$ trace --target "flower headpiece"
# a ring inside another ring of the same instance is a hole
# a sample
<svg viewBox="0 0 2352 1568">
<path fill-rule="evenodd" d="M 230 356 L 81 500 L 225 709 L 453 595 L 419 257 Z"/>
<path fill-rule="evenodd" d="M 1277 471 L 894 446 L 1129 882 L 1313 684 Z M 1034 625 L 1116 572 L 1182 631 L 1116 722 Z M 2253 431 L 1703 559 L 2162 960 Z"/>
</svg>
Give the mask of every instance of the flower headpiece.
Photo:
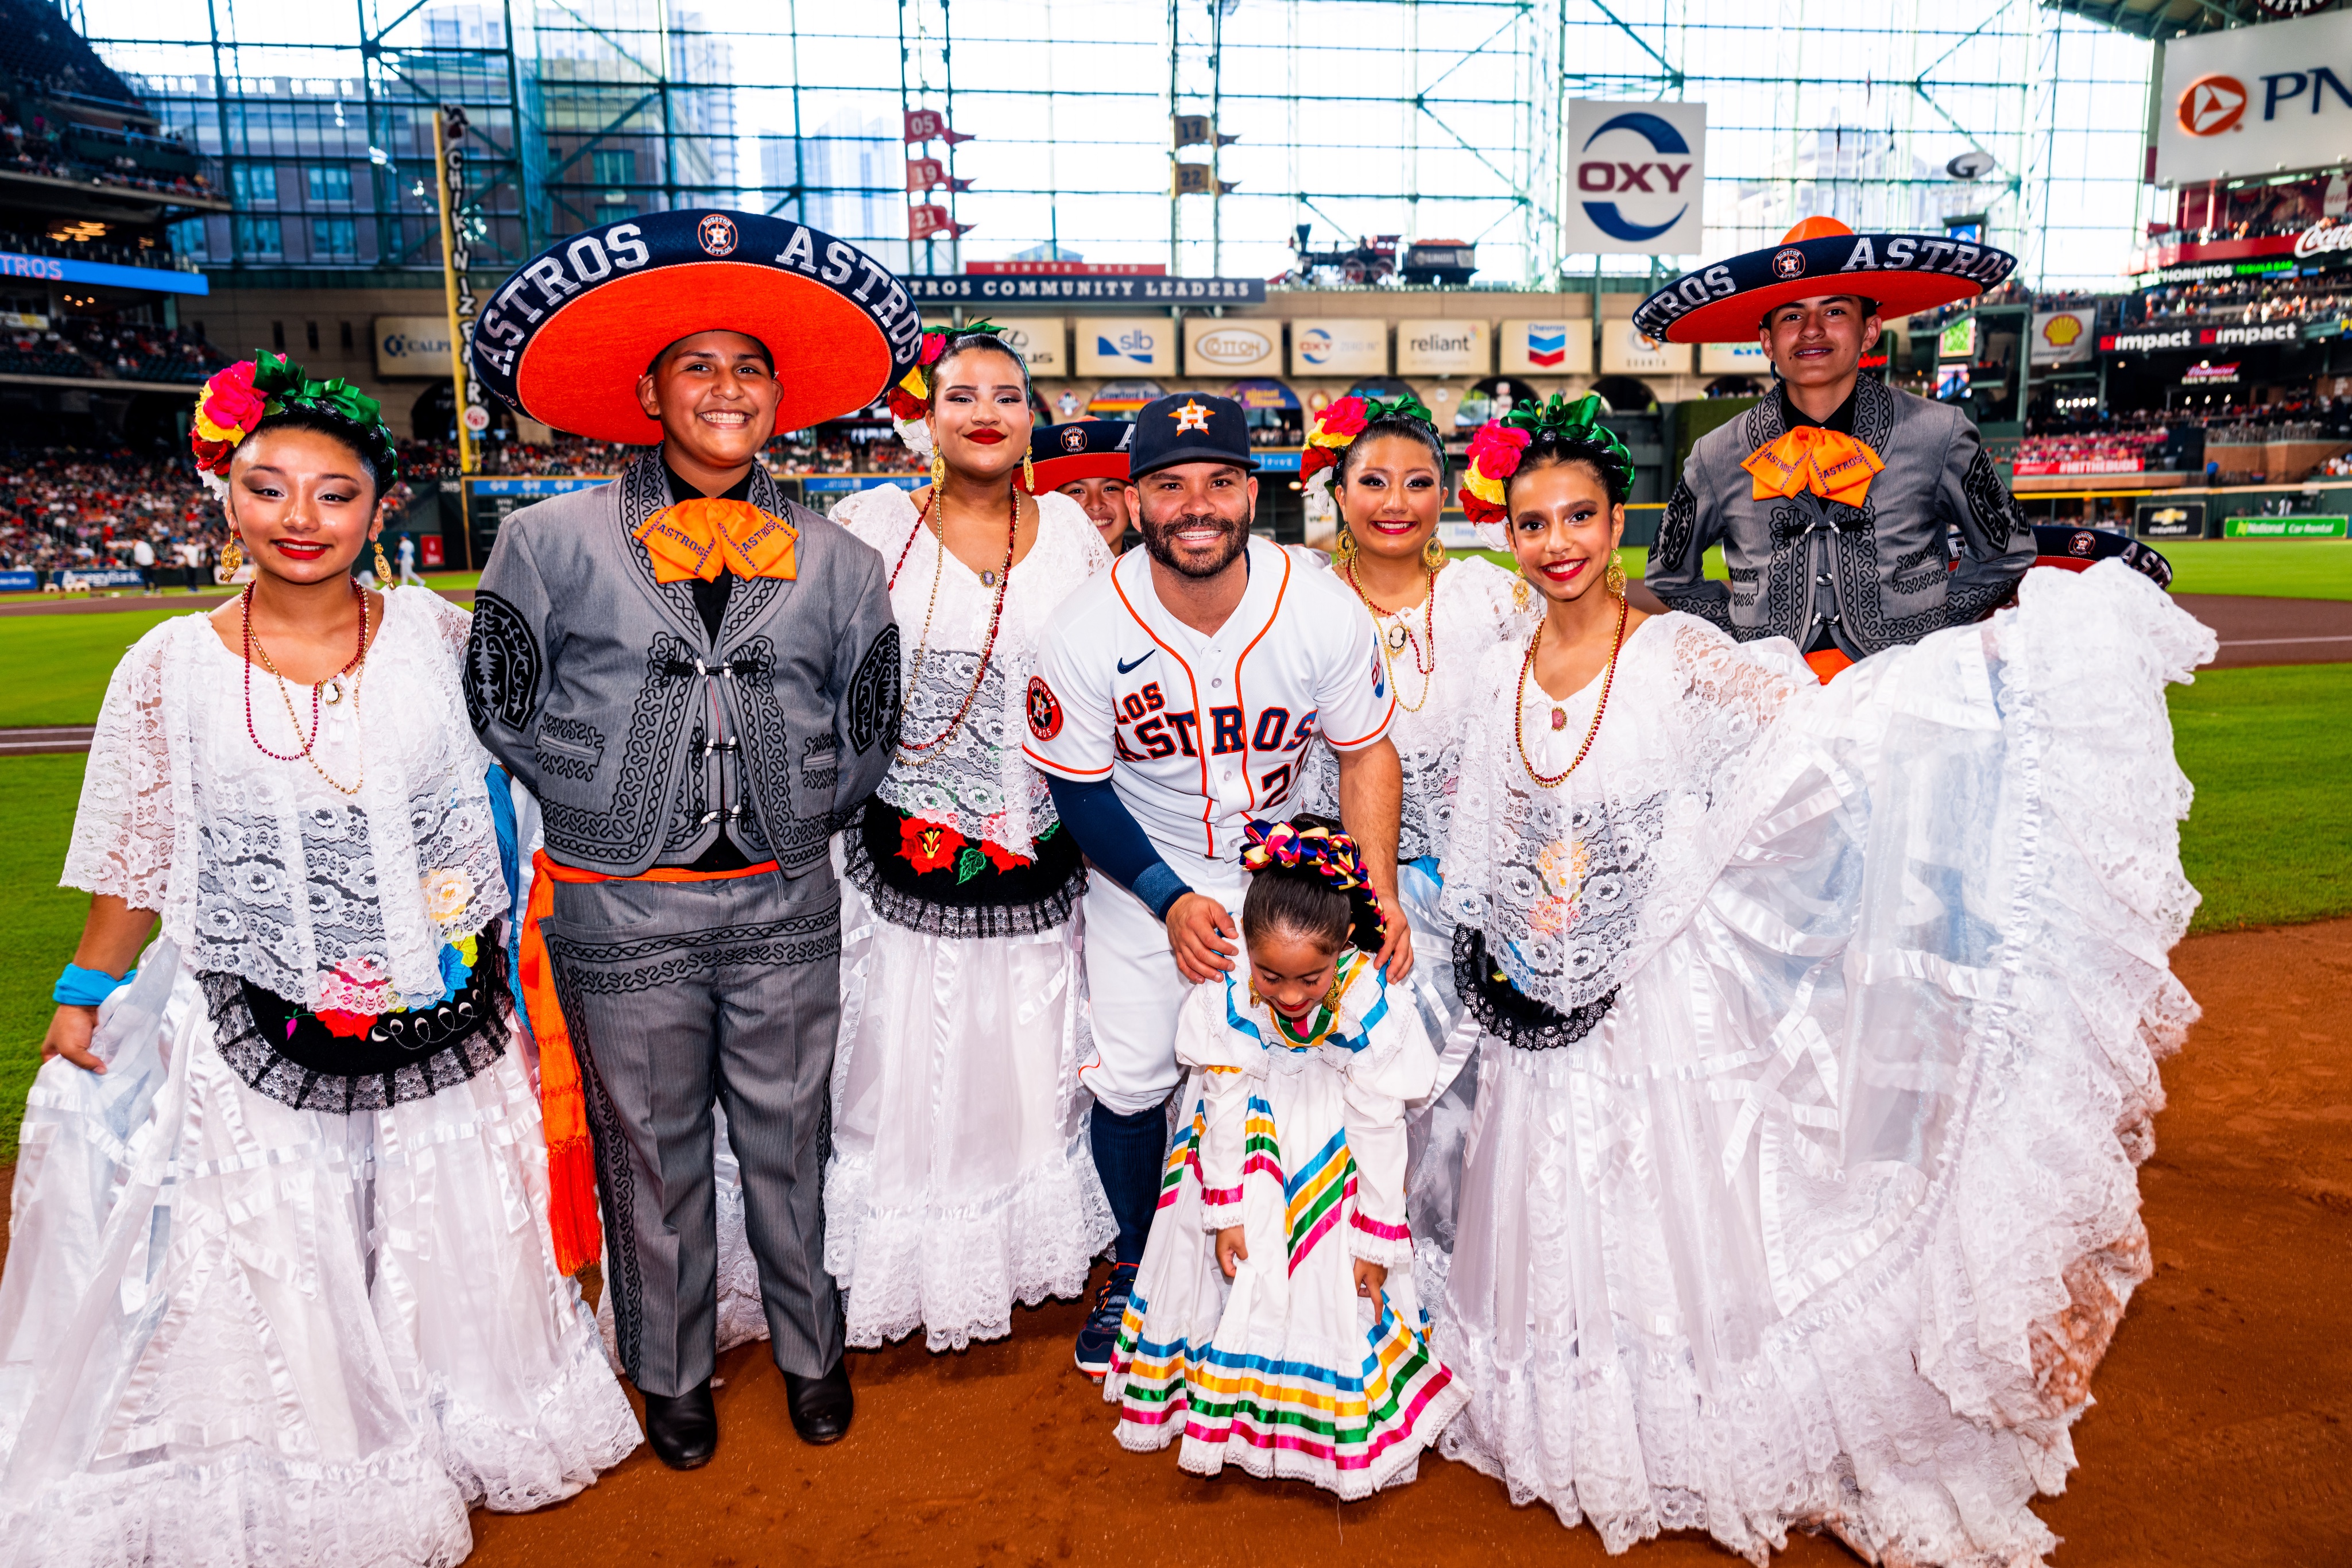
<svg viewBox="0 0 2352 1568">
<path fill-rule="evenodd" d="M 1392 400 L 1368 399 L 1351 395 L 1336 400 L 1323 410 L 1307 438 L 1305 455 L 1302 460 L 1302 482 L 1338 465 L 1339 457 L 1372 423 L 1393 417 L 1412 418 L 1435 427 L 1432 412 L 1409 392 Z"/>
<path fill-rule="evenodd" d="M 1467 519 L 1480 527 L 1482 541 L 1491 548 L 1508 548 L 1497 527 L 1508 516 L 1505 503 L 1507 480 L 1517 473 L 1531 442 L 1545 435 L 1593 447 L 1592 459 L 1628 481 L 1633 469 L 1630 452 L 1613 431 L 1597 422 L 1603 400 L 1591 392 L 1573 402 L 1557 392 L 1546 402 L 1521 402 L 1501 420 L 1489 420 L 1472 438 L 1460 498 Z"/>
<path fill-rule="evenodd" d="M 1351 835 L 1318 824 L 1301 830 L 1288 822 L 1253 821 L 1245 824 L 1240 864 L 1254 874 L 1276 868 L 1310 870 L 1349 898 L 1355 910 L 1359 947 L 1368 934 L 1384 939 L 1389 927 L 1387 915 L 1363 865 L 1360 846 Z"/>
<path fill-rule="evenodd" d="M 901 442 L 919 461 L 928 462 L 934 451 L 927 419 L 929 410 L 929 383 L 928 371 L 943 357 L 950 341 L 971 335 L 998 336 L 1002 329 L 991 321 L 982 320 L 961 327 L 927 329 L 923 334 L 916 363 L 887 392 L 888 411 Z"/>
<path fill-rule="evenodd" d="M 299 407 L 327 414 L 351 425 L 379 464 L 388 485 L 398 476 L 397 455 L 392 434 L 382 416 L 380 402 L 340 378 L 320 382 L 309 377 L 302 368 L 282 356 L 264 352 L 252 361 L 238 361 L 212 375 L 198 394 L 191 429 L 191 446 L 204 483 L 217 496 L 226 495 L 226 478 L 234 451 L 268 416 Z"/>
</svg>

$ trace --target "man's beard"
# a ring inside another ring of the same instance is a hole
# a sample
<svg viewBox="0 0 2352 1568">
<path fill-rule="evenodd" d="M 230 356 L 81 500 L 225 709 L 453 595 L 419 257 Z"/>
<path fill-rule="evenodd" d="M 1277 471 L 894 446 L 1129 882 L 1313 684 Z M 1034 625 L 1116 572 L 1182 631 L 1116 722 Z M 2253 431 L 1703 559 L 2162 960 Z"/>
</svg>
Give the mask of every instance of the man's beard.
<svg viewBox="0 0 2352 1568">
<path fill-rule="evenodd" d="M 1247 549 L 1248 525 L 1207 513 L 1183 514 L 1163 524 L 1145 519 L 1139 524 L 1144 547 L 1151 559 L 1179 574 L 1196 579 L 1216 577 Z M 1198 559 L 1189 562 L 1180 559 L 1169 538 L 1177 531 L 1205 526 L 1214 527 L 1224 531 L 1223 548 L 1204 562 Z"/>
</svg>

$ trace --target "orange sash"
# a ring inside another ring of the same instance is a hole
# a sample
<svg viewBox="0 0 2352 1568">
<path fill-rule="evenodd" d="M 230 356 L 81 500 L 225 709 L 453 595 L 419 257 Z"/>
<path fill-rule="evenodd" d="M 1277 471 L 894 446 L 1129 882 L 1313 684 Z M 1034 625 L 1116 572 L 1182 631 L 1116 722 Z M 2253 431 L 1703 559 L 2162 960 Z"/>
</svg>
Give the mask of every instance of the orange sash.
<svg viewBox="0 0 2352 1568">
<path fill-rule="evenodd" d="M 635 877 L 623 878 L 558 864 L 541 850 L 533 854 L 534 879 L 520 938 L 520 977 L 540 1057 L 540 1096 L 550 1178 L 550 1222 L 559 1270 L 568 1275 L 596 1260 L 603 1247 L 595 1172 L 578 1060 L 560 1006 L 541 923 L 552 914 L 553 886 L 558 883 L 582 884 L 618 880 L 669 883 L 727 880 L 765 873 L 779 869 L 774 860 L 735 870 L 707 872 L 657 866 Z"/>
<path fill-rule="evenodd" d="M 1752 498 L 1759 500 L 1774 496 L 1791 497 L 1807 488 L 1823 498 L 1859 507 L 1865 503 L 1872 481 L 1886 465 L 1865 442 L 1822 427 L 1801 426 L 1788 432 L 1753 455 L 1742 465 L 1752 476 Z"/>
<path fill-rule="evenodd" d="M 667 583 L 694 579 L 713 582 L 723 569 L 741 577 L 795 578 L 797 530 L 789 523 L 744 501 L 703 497 L 675 504 L 650 517 L 633 536 L 646 546 L 658 582 Z"/>
<path fill-rule="evenodd" d="M 1821 684 L 1827 685 L 1839 674 L 1856 663 L 1840 649 L 1831 648 L 1815 651 L 1803 655 L 1805 661 L 1816 674 Z"/>
</svg>

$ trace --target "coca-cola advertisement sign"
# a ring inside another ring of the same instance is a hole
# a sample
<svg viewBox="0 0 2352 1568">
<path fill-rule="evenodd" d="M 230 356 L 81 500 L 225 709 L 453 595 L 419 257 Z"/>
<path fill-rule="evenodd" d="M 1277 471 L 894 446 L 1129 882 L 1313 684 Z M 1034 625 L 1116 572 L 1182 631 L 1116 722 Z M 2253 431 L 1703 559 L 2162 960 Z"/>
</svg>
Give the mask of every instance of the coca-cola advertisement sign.
<svg viewBox="0 0 2352 1568">
<path fill-rule="evenodd" d="M 2303 231 L 2296 238 L 2294 254 L 2299 260 L 2323 256 L 2338 256 L 2352 262 L 2352 223 L 2324 221 Z"/>
</svg>

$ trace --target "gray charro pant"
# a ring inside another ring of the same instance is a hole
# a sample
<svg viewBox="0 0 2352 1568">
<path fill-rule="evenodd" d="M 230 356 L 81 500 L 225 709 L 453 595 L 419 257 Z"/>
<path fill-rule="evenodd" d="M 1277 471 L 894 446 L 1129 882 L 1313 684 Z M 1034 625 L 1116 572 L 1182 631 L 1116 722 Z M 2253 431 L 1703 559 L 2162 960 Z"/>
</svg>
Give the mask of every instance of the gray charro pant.
<svg viewBox="0 0 2352 1568">
<path fill-rule="evenodd" d="M 581 1061 L 605 1228 L 606 1270 L 622 1362 L 640 1391 L 675 1396 L 712 1375 L 716 1352 L 716 1250 L 712 1102 L 724 1102 L 733 1152 L 741 1166 L 748 1230 L 777 1365 L 798 1375 L 822 1375 L 841 1355 L 844 1343 L 839 1296 L 824 1268 L 822 1188 L 829 1136 L 829 1084 L 839 1017 L 839 893 L 829 867 L 791 881 L 772 873 L 712 882 L 556 883 L 545 934 L 562 1010 Z"/>
</svg>

